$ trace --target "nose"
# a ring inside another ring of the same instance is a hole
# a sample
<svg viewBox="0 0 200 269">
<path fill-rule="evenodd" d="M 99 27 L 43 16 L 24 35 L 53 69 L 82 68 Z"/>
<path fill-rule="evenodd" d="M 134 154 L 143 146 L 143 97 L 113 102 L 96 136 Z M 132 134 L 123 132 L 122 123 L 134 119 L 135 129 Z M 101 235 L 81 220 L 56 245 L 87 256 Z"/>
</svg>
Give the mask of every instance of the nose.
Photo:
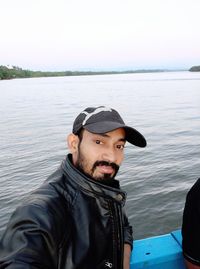
<svg viewBox="0 0 200 269">
<path fill-rule="evenodd" d="M 113 148 L 109 147 L 107 147 L 102 154 L 102 160 L 106 161 L 111 163 L 111 162 L 115 163 L 117 158 L 116 159 L 116 154 Z"/>
</svg>

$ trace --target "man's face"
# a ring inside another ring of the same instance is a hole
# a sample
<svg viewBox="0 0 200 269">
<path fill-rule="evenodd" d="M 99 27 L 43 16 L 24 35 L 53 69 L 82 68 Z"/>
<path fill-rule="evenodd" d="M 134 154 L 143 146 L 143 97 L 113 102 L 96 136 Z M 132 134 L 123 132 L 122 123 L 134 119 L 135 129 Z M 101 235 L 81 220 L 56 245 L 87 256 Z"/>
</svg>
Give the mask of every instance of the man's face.
<svg viewBox="0 0 200 269">
<path fill-rule="evenodd" d="M 87 175 L 91 177 L 96 180 L 100 180 L 114 178 L 124 157 L 125 133 L 124 128 L 120 128 L 113 131 L 103 134 L 95 134 L 91 133 L 86 130 L 83 131 L 82 139 L 79 143 L 78 148 L 77 157 L 74 163 L 77 168 L 82 171 Z"/>
</svg>

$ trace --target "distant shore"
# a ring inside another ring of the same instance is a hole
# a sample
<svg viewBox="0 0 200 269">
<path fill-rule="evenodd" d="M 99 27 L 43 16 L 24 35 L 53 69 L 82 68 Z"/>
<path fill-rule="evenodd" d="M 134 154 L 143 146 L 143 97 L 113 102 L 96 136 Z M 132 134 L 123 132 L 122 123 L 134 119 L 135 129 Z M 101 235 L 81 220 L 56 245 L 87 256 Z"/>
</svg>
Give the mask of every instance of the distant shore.
<svg viewBox="0 0 200 269">
<path fill-rule="evenodd" d="M 55 72 L 43 71 L 39 71 L 23 70 L 22 68 L 14 66 L 0 66 L 0 80 L 10 79 L 21 78 L 25 78 L 44 77 L 48 77 L 69 76 L 75 76 L 96 75 L 121 74 L 142 73 L 146 73 L 165 72 L 174 71 L 176 70 L 154 69 L 146 69 L 136 70 L 116 71 L 61 71 Z M 200 66 L 196 66 L 191 68 L 190 67 L 189 71 L 200 71 Z M 176 71 L 180 71 L 181 70 L 177 70 Z"/>
</svg>

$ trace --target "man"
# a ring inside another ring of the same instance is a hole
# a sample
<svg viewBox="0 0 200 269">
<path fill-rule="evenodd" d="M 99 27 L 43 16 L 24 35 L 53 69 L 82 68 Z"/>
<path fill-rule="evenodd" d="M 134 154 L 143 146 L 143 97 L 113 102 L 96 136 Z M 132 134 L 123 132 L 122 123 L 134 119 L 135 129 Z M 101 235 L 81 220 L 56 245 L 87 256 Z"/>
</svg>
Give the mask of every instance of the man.
<svg viewBox="0 0 200 269">
<path fill-rule="evenodd" d="M 101 106 L 87 108 L 74 120 L 73 131 L 67 138 L 70 153 L 63 162 L 60 168 L 48 178 L 46 182 L 38 189 L 30 194 L 26 202 L 14 213 L 2 238 L 0 249 L 0 268 L 17 269 L 29 268 L 34 269 L 38 268 L 47 269 L 101 269 L 106 268 L 125 269 L 129 268 L 132 245 L 132 230 L 123 209 L 125 202 L 126 194 L 119 188 L 119 182 L 114 178 L 123 159 L 125 142 L 127 141 L 137 146 L 146 147 L 146 140 L 138 131 L 125 125 L 118 112 L 113 109 Z"/>
<path fill-rule="evenodd" d="M 200 180 L 199 178 L 195 184 L 194 184 L 190 190 L 187 195 L 184 211 L 183 215 L 182 234 L 183 240 L 182 244 L 183 248 L 183 253 L 186 263 L 187 268 L 190 269 L 200 269 Z"/>
</svg>

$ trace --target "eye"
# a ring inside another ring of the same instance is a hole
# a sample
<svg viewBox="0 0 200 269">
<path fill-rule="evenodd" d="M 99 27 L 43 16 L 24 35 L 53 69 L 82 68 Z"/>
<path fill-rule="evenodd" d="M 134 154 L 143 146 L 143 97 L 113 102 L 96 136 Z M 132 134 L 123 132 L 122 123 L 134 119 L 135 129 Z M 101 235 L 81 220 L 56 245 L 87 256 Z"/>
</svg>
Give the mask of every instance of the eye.
<svg viewBox="0 0 200 269">
<path fill-rule="evenodd" d="M 98 144 L 103 144 L 103 142 L 99 140 L 95 140 L 95 143 Z"/>
<path fill-rule="evenodd" d="M 125 147 L 125 145 L 116 145 L 116 148 L 120 150 L 123 150 Z"/>
</svg>

